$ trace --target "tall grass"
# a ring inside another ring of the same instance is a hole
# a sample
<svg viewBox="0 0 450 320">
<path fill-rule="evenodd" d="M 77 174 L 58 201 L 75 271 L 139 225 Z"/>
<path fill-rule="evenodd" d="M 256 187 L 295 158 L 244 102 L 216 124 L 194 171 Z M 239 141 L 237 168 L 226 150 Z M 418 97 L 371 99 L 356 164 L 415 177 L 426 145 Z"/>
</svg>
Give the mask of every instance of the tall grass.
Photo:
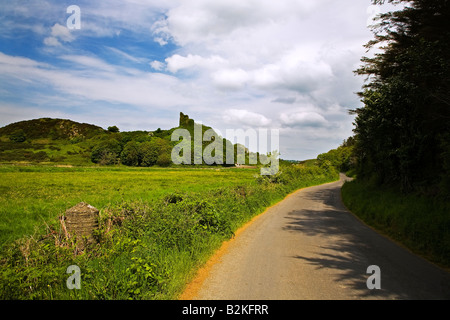
<svg viewBox="0 0 450 320">
<path fill-rule="evenodd" d="M 183 192 L 188 191 L 199 192 L 222 186 L 231 186 L 254 182 L 253 176 L 258 171 L 252 170 L 222 169 L 178 169 L 111 167 L 78 167 L 68 168 L 29 166 L 24 167 L 16 166 L 0 166 L 0 247 L 8 242 L 34 232 L 34 228 L 54 222 L 56 217 L 67 209 L 79 202 L 84 201 L 98 208 L 127 201 L 139 200 L 151 202 L 161 198 L 171 192 Z"/>
<path fill-rule="evenodd" d="M 356 180 L 345 183 L 342 189 L 342 197 L 346 206 L 366 223 L 395 240 L 403 244 L 411 250 L 444 267 L 450 267 L 450 203 L 442 199 L 432 198 L 417 194 L 402 194 L 398 189 L 376 187 L 367 182 Z"/>
<path fill-rule="evenodd" d="M 66 237 L 57 223 L 48 226 L 46 232 L 23 237 L 3 245 L 0 262 L 0 297 L 4 299 L 176 299 L 195 272 L 222 243 L 231 237 L 236 229 L 269 206 L 280 200 L 295 189 L 336 180 L 338 176 L 336 172 L 313 167 L 290 166 L 282 169 L 282 173 L 268 177 L 255 176 L 254 171 L 250 179 L 244 178 L 237 184 L 217 180 L 222 186 L 207 187 L 208 176 L 204 176 L 193 184 L 181 182 L 177 190 L 168 192 L 158 199 L 139 197 L 100 205 L 99 227 L 95 235 L 97 242 L 81 253 L 72 239 Z M 81 290 L 69 290 L 66 286 L 66 267 L 75 264 L 81 268 Z M 235 172 L 228 172 L 231 180 Z M 210 179 L 215 175 L 209 172 Z M 235 171 L 238 175 L 246 173 Z M 180 171 L 181 176 L 186 172 Z"/>
</svg>

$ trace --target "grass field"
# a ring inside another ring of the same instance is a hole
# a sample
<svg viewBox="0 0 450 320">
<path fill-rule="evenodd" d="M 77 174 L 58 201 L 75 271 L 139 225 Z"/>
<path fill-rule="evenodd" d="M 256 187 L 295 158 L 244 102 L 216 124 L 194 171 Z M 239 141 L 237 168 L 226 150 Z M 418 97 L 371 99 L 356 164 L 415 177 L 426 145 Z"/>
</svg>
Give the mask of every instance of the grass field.
<svg viewBox="0 0 450 320">
<path fill-rule="evenodd" d="M 50 223 L 67 209 L 82 201 L 86 202 L 98 208 L 129 201 L 141 200 L 147 202 L 152 202 L 171 192 L 198 192 L 220 187 L 230 187 L 255 182 L 254 175 L 260 172 L 256 169 L 233 169 L 218 168 L 178 169 L 115 167 L 84 167 L 0 166 L 0 246 L 9 241 L 14 240 L 33 232 L 34 228 L 45 223 Z"/>
<path fill-rule="evenodd" d="M 238 228 L 269 206 L 281 200 L 289 193 L 297 189 L 338 179 L 337 171 L 314 166 L 290 165 L 281 168 L 278 174 L 271 176 L 261 176 L 258 169 L 216 168 L 150 168 L 104 167 L 71 168 L 32 166 L 28 167 L 10 166 L 0 167 L 0 230 L 2 245 L 0 249 L 0 299 L 176 299 L 199 267 L 203 265 L 224 240 L 228 240 Z M 81 201 L 87 202 L 100 210 L 99 227 L 95 234 L 97 241 L 81 253 L 75 241 L 63 234 L 58 218 L 66 209 Z M 78 265 L 81 270 L 81 290 L 69 290 L 66 286 L 67 275 L 66 270 L 69 265 Z"/>
</svg>

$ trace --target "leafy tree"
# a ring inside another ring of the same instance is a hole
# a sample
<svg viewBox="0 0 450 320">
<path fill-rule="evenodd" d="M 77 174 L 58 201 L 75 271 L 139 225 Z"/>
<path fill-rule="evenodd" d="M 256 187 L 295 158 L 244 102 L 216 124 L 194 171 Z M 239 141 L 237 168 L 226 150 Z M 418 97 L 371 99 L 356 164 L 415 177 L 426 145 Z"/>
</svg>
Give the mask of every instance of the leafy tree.
<svg viewBox="0 0 450 320">
<path fill-rule="evenodd" d="M 107 130 L 109 131 L 107 132 L 117 133 L 119 132 L 119 128 L 116 126 L 109 126 Z"/>
<path fill-rule="evenodd" d="M 139 166 L 141 162 L 140 144 L 133 140 L 127 143 L 124 147 L 121 153 L 121 162 L 126 165 L 131 166 Z"/>
<path fill-rule="evenodd" d="M 168 166 L 171 162 L 171 146 L 168 140 L 157 137 L 153 137 L 150 141 L 148 141 L 141 143 L 137 142 L 134 140 L 127 142 L 121 154 L 121 160 L 125 165 L 134 166 L 142 166 L 146 167 L 151 166 L 157 164 L 161 166 Z"/>
<path fill-rule="evenodd" d="M 349 139 L 344 141 L 343 144 L 336 149 L 332 149 L 326 153 L 319 154 L 317 157 L 317 162 L 320 167 L 328 166 L 332 166 L 338 170 L 342 172 L 346 172 L 354 168 L 356 162 L 353 155 L 353 146 L 354 140 L 351 136 Z"/>
<path fill-rule="evenodd" d="M 108 139 L 110 140 L 102 141 L 93 148 L 91 155 L 91 162 L 98 163 L 104 165 L 108 165 L 117 163 L 118 158 L 122 150 L 121 144 L 115 139 Z"/>
<path fill-rule="evenodd" d="M 158 151 L 158 157 L 156 163 L 157 164 L 161 166 L 167 166 L 171 164 L 171 146 L 168 140 L 163 139 L 159 138 L 156 138 L 151 141 L 155 144 Z"/>
<path fill-rule="evenodd" d="M 155 139 L 151 139 L 153 140 L 145 142 L 140 145 L 141 165 L 145 167 L 152 166 L 157 163 L 158 157 L 158 146 L 155 142 Z"/>
<path fill-rule="evenodd" d="M 375 38 L 365 46 L 369 49 L 377 46 L 381 48 L 381 53 L 376 53 L 372 58 L 364 57 L 360 60 L 364 63 L 355 73 L 367 76 L 368 81 L 359 94 L 365 106 L 353 111 L 357 115 L 355 121 L 355 151 L 359 165 L 359 176 L 373 179 L 379 183 L 399 183 L 404 191 L 412 190 L 415 185 L 432 185 L 450 175 L 442 160 L 448 152 L 448 144 L 443 143 L 450 132 L 450 23 L 450 0 L 388 0 L 394 4 L 407 4 L 402 10 L 381 14 L 378 19 L 379 23 L 372 27 Z M 385 0 L 374 0 L 373 4 L 383 4 Z"/>
</svg>

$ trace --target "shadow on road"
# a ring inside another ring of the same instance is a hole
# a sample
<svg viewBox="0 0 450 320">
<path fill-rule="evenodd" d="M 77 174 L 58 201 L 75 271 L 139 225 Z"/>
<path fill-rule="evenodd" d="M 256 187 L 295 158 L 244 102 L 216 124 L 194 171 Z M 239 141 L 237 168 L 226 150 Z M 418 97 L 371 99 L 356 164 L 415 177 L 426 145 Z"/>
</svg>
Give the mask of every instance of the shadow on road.
<svg viewBox="0 0 450 320">
<path fill-rule="evenodd" d="M 450 293 L 450 279 L 447 273 L 395 244 L 362 223 L 347 211 L 340 198 L 340 186 L 305 193 L 301 195 L 304 201 L 314 201 L 316 210 L 302 209 L 292 211 L 285 217 L 286 221 L 283 230 L 290 232 L 299 232 L 306 236 L 319 237 L 317 249 L 306 256 L 297 255 L 293 257 L 314 266 L 318 269 L 333 269 L 334 281 L 338 283 L 340 287 L 350 287 L 355 292 L 354 296 L 348 298 L 363 299 L 449 299 Z M 369 265 L 378 265 L 381 270 L 381 289 L 368 289 L 366 281 L 372 275 L 366 271 Z"/>
</svg>

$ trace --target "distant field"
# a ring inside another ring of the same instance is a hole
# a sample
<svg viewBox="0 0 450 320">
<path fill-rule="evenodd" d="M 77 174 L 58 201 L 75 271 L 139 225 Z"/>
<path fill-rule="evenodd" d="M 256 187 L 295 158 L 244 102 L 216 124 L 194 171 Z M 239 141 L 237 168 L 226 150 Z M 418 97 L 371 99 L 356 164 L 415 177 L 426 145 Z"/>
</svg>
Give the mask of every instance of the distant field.
<svg viewBox="0 0 450 320">
<path fill-rule="evenodd" d="M 142 200 L 148 202 L 158 199 L 171 192 L 197 192 L 227 186 L 235 186 L 255 181 L 254 175 L 258 173 L 258 169 L 194 168 L 159 168 L 101 167 L 4 166 L 0 166 L 0 246 L 25 235 L 33 233 L 35 227 L 56 221 L 56 217 L 72 206 L 82 201 L 86 202 L 100 209 L 108 205 L 112 205 L 126 201 Z"/>
</svg>

